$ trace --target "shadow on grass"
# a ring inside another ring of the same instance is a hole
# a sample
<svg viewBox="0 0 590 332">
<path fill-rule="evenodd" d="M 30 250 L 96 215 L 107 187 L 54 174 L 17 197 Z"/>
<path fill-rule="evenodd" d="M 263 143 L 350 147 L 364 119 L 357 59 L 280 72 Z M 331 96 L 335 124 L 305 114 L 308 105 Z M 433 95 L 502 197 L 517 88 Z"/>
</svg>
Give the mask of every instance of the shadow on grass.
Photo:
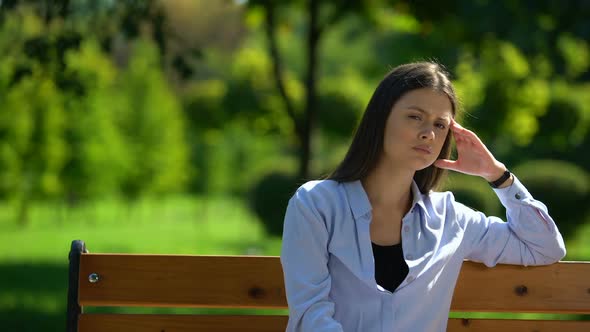
<svg viewBox="0 0 590 332">
<path fill-rule="evenodd" d="M 65 331 L 66 324 L 65 313 L 48 313 L 31 310 L 20 309 L 5 311 L 0 309 L 0 320 L 2 323 L 2 331 L 11 332 L 28 332 L 51 331 Z"/>
<path fill-rule="evenodd" d="M 27 291 L 57 292 L 62 293 L 65 299 L 67 289 L 68 275 L 68 267 L 67 263 L 61 264 L 39 263 L 2 263 L 0 266 L 0 284 L 4 286 L 8 285 L 8 292 Z"/>
<path fill-rule="evenodd" d="M 5 263 L 0 265 L 0 284 L 2 288 L 0 295 L 0 320 L 2 324 L 2 331 L 65 331 L 67 292 L 68 268 L 67 264 L 29 263 Z"/>
</svg>

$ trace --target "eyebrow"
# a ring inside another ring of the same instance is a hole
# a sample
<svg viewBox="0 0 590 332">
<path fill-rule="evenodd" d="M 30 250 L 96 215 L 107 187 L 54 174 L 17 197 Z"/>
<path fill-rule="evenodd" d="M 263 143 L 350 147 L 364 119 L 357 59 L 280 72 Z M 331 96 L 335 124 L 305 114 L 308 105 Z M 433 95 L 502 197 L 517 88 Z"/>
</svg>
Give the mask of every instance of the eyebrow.
<svg viewBox="0 0 590 332">
<path fill-rule="evenodd" d="M 431 113 L 425 110 L 420 107 L 416 106 L 410 106 L 406 108 L 408 109 L 412 109 L 418 111 L 422 113 L 428 114 L 430 115 Z M 438 120 L 446 120 L 450 121 L 450 118 L 448 117 L 438 117 Z"/>
</svg>

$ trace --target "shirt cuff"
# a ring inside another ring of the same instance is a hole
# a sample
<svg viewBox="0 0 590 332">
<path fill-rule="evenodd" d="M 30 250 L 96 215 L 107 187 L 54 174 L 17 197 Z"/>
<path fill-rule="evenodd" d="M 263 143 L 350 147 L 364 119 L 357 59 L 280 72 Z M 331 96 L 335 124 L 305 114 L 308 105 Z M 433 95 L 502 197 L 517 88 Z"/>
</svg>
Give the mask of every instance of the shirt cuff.
<svg viewBox="0 0 590 332">
<path fill-rule="evenodd" d="M 502 188 L 492 188 L 495 192 L 504 206 L 507 206 L 515 204 L 519 204 L 525 201 L 533 199 L 532 195 L 529 192 L 514 174 L 512 174 L 513 179 L 513 183 L 509 186 Z"/>
</svg>

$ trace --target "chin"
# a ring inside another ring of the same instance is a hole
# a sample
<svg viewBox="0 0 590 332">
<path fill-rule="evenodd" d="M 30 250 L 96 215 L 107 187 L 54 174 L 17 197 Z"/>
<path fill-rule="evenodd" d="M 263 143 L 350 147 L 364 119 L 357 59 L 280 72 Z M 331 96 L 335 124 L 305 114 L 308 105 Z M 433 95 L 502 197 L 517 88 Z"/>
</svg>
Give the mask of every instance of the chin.
<svg viewBox="0 0 590 332">
<path fill-rule="evenodd" d="M 418 171 L 425 169 L 432 165 L 433 165 L 436 160 L 429 160 L 427 161 L 423 159 L 421 160 L 417 160 L 415 164 L 414 163 L 414 168 Z"/>
<path fill-rule="evenodd" d="M 432 163 L 427 163 L 421 162 L 423 163 L 415 163 L 413 169 L 414 167 L 415 171 L 420 171 L 425 169 L 432 165 L 433 165 L 433 161 Z"/>
<path fill-rule="evenodd" d="M 430 166 L 432 165 L 427 165 L 422 167 L 418 167 L 417 166 L 416 171 L 421 171 L 429 167 Z"/>
</svg>

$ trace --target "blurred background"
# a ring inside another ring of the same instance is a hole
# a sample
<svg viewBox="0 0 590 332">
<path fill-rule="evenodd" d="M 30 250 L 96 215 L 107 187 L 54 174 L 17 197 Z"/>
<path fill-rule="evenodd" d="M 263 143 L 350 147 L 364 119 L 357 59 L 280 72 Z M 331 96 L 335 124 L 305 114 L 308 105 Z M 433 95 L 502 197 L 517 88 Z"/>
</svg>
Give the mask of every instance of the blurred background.
<svg viewBox="0 0 590 332">
<path fill-rule="evenodd" d="M 461 123 L 476 132 L 499 160 L 508 166 L 549 210 L 565 236 L 569 260 L 590 260 L 590 71 L 590 2 L 581 0 L 560 1 L 458 0 L 451 1 L 313 0 L 275 1 L 265 0 L 0 0 L 0 320 L 4 331 L 60 331 L 65 329 L 68 254 L 71 240 L 83 239 L 91 252 L 198 254 L 279 255 L 284 208 L 295 188 L 306 180 L 327 175 L 343 157 L 354 129 L 376 85 L 392 67 L 409 61 L 436 60 L 448 68 L 462 103 Z M 485 180 L 451 173 L 442 190 L 453 190 L 461 202 L 492 215 L 504 216 L 504 210 Z"/>
</svg>

